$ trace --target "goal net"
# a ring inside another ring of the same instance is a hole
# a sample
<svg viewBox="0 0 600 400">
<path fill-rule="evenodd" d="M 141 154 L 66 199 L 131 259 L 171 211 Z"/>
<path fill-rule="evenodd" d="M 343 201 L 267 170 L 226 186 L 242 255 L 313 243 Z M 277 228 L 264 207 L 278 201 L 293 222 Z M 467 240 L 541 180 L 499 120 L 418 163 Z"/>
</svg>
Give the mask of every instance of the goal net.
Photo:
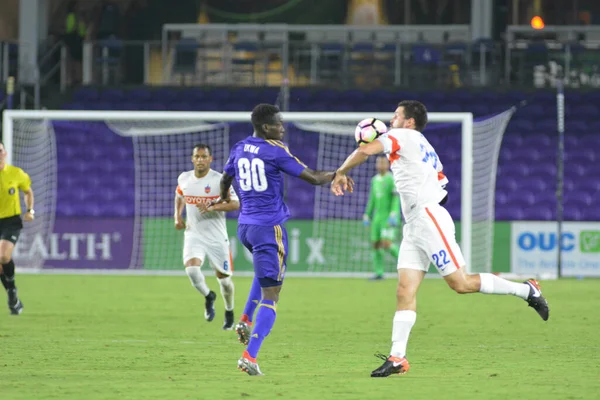
<svg viewBox="0 0 600 400">
<path fill-rule="evenodd" d="M 213 153 L 213 170 L 222 171 L 230 146 L 253 132 L 246 112 L 26 111 L 5 111 L 3 126 L 5 144 L 12 164 L 23 168 L 31 176 L 36 197 L 36 222 L 26 225 L 15 250 L 15 259 L 19 267 L 115 270 L 183 271 L 181 255 L 183 234 L 175 230 L 173 224 L 174 193 L 179 173 L 192 169 L 191 150 L 198 143 L 209 144 Z M 371 271 L 369 235 L 361 221 L 367 200 L 370 180 L 375 173 L 374 159 L 351 172 L 356 184 L 356 193 L 339 198 L 330 195 L 327 186 L 315 188 L 294 178 L 287 178 L 285 195 L 293 217 L 287 225 L 289 234 L 288 272 L 295 273 L 363 275 Z M 481 122 L 474 121 L 470 113 L 430 113 L 432 138 L 439 129 L 441 142 L 430 139 L 445 166 L 450 182 L 455 219 L 460 216 L 461 243 L 468 265 L 479 271 L 490 271 L 493 245 L 494 193 L 497 156 L 504 129 L 510 117 L 509 112 Z M 387 122 L 392 116 L 386 113 L 311 113 L 285 112 L 286 138 L 292 152 L 314 169 L 335 169 L 355 147 L 353 134 L 355 123 L 367 117 L 375 117 Z M 236 271 L 252 271 L 251 257 L 236 239 L 236 213 L 228 214 L 228 228 Z M 445 155 L 443 149 L 452 141 L 458 154 Z M 396 262 L 388 258 L 391 271 Z"/>
</svg>

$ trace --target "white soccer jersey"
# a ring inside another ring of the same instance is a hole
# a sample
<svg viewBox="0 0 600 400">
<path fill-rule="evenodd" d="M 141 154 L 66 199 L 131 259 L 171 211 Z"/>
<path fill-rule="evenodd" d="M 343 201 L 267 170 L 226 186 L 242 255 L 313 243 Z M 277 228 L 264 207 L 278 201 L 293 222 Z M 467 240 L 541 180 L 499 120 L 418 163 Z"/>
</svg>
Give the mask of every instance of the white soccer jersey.
<svg viewBox="0 0 600 400">
<path fill-rule="evenodd" d="M 389 159 L 396 187 L 400 195 L 403 216 L 407 222 L 420 210 L 427 205 L 440 202 L 448 194 L 444 188 L 448 181 L 443 172 L 443 166 L 434 149 L 424 136 L 420 132 L 410 129 L 392 129 L 377 139 L 383 144 L 385 153 Z"/>
<path fill-rule="evenodd" d="M 209 241 L 217 239 L 227 239 L 225 212 L 210 212 L 201 214 L 196 205 L 202 202 L 208 203 L 219 198 L 220 190 L 220 182 L 222 174 L 211 169 L 206 176 L 200 178 L 196 178 L 193 170 L 181 173 L 178 178 L 178 185 L 176 191 L 177 195 L 185 199 L 186 207 L 186 230 L 193 232 L 205 238 Z M 237 201 L 238 197 L 232 187 L 230 190 L 230 198 Z"/>
</svg>

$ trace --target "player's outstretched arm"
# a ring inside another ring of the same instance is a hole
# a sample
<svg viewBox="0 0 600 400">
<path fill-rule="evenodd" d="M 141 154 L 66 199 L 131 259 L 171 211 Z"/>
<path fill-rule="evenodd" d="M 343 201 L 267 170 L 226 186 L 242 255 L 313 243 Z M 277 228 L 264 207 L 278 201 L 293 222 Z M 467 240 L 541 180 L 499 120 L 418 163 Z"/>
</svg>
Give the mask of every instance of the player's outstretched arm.
<svg viewBox="0 0 600 400">
<path fill-rule="evenodd" d="M 321 171 L 313 170 L 307 167 L 303 170 L 299 176 L 301 179 L 313 185 L 322 185 L 331 182 L 334 176 L 335 171 Z"/>
<path fill-rule="evenodd" d="M 300 178 L 313 185 L 322 185 L 331 182 L 336 175 L 335 171 L 319 171 L 313 170 L 307 167 L 302 172 L 299 176 Z M 349 188 L 350 193 L 354 185 L 354 181 L 350 177 L 346 177 L 348 182 Z"/>
<path fill-rule="evenodd" d="M 345 175 L 352 169 L 361 164 L 365 162 L 370 156 L 380 154 L 384 152 L 384 146 L 378 139 L 372 142 L 358 148 L 354 152 L 349 155 L 342 165 L 336 172 L 338 175 L 341 174 Z"/>
<path fill-rule="evenodd" d="M 368 144 L 360 147 L 350 154 L 337 171 L 331 185 L 331 191 L 337 196 L 343 195 L 345 191 L 352 192 L 353 186 L 349 182 L 346 174 L 352 169 L 359 165 L 363 164 L 370 157 L 368 156 L 379 154 L 384 152 L 384 146 L 378 139 Z"/>
</svg>

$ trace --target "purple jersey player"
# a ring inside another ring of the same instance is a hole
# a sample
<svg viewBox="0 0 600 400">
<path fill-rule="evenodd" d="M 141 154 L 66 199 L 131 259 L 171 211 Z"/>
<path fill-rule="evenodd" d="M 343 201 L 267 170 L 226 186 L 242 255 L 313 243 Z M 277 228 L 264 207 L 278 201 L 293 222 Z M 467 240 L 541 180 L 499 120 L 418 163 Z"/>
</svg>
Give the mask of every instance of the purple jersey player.
<svg viewBox="0 0 600 400">
<path fill-rule="evenodd" d="M 334 171 L 313 171 L 290 153 L 286 145 L 281 141 L 285 132 L 281 115 L 277 107 L 267 104 L 260 104 L 254 108 L 251 119 L 254 130 L 253 135 L 235 144 L 231 150 L 221 181 L 221 202 L 229 202 L 229 189 L 234 178 L 239 186 L 238 195 L 241 202 L 241 210 L 238 222 L 238 235 L 240 240 L 253 256 L 255 276 L 244 313 L 236 329 L 240 340 L 247 348 L 238 362 L 238 368 L 250 375 L 262 375 L 256 360 L 258 352 L 264 339 L 270 332 L 275 321 L 277 304 L 286 269 L 286 260 L 288 251 L 287 232 L 283 225 L 291 215 L 283 199 L 283 173 L 300 178 L 314 185 L 321 185 L 331 182 L 335 174 Z M 252 318 L 257 305 L 256 320 L 251 334 Z"/>
</svg>

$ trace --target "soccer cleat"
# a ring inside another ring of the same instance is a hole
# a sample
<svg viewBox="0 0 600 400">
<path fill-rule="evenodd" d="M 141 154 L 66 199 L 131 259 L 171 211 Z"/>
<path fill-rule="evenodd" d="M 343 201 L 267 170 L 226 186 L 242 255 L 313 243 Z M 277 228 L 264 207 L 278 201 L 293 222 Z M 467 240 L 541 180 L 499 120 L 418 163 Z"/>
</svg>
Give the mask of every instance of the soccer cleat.
<svg viewBox="0 0 600 400">
<path fill-rule="evenodd" d="M 10 289 L 7 291 L 8 297 L 8 306 L 11 314 L 14 315 L 20 315 L 23 309 L 23 304 L 20 300 L 17 295 L 17 290 L 16 288 L 14 289 Z"/>
<path fill-rule="evenodd" d="M 536 311 L 544 321 L 547 321 L 549 317 L 549 309 L 548 304 L 546 300 L 542 295 L 541 287 L 537 281 L 533 279 L 523 282 L 528 285 L 529 285 L 530 289 L 529 295 L 526 300 L 529 306 L 535 309 Z"/>
<path fill-rule="evenodd" d="M 384 276 L 383 275 L 379 275 L 377 274 L 368 279 L 371 281 L 383 280 L 384 278 Z"/>
<path fill-rule="evenodd" d="M 246 322 L 242 321 L 241 321 L 236 325 L 235 329 L 238 336 L 238 339 L 240 343 L 246 346 L 248 345 L 251 333 L 251 331 L 250 327 Z"/>
<path fill-rule="evenodd" d="M 232 330 L 234 326 L 234 315 L 233 311 L 225 311 L 225 321 L 222 329 L 225 330 Z"/>
<path fill-rule="evenodd" d="M 387 377 L 393 374 L 404 374 L 409 371 L 410 366 L 407 359 L 405 357 L 399 358 L 401 357 L 386 356 L 383 354 L 379 353 L 374 355 L 386 361 L 382 365 L 371 373 L 371 377 Z"/>
<path fill-rule="evenodd" d="M 265 375 L 261 371 L 255 359 L 251 360 L 245 351 L 244 354 L 238 361 L 237 368 L 242 371 L 247 373 L 248 375 L 255 376 L 260 376 Z"/>
<path fill-rule="evenodd" d="M 215 315 L 214 302 L 216 298 L 216 294 L 214 291 L 210 291 L 208 295 L 205 298 L 205 319 L 210 322 L 214 319 Z"/>
</svg>

